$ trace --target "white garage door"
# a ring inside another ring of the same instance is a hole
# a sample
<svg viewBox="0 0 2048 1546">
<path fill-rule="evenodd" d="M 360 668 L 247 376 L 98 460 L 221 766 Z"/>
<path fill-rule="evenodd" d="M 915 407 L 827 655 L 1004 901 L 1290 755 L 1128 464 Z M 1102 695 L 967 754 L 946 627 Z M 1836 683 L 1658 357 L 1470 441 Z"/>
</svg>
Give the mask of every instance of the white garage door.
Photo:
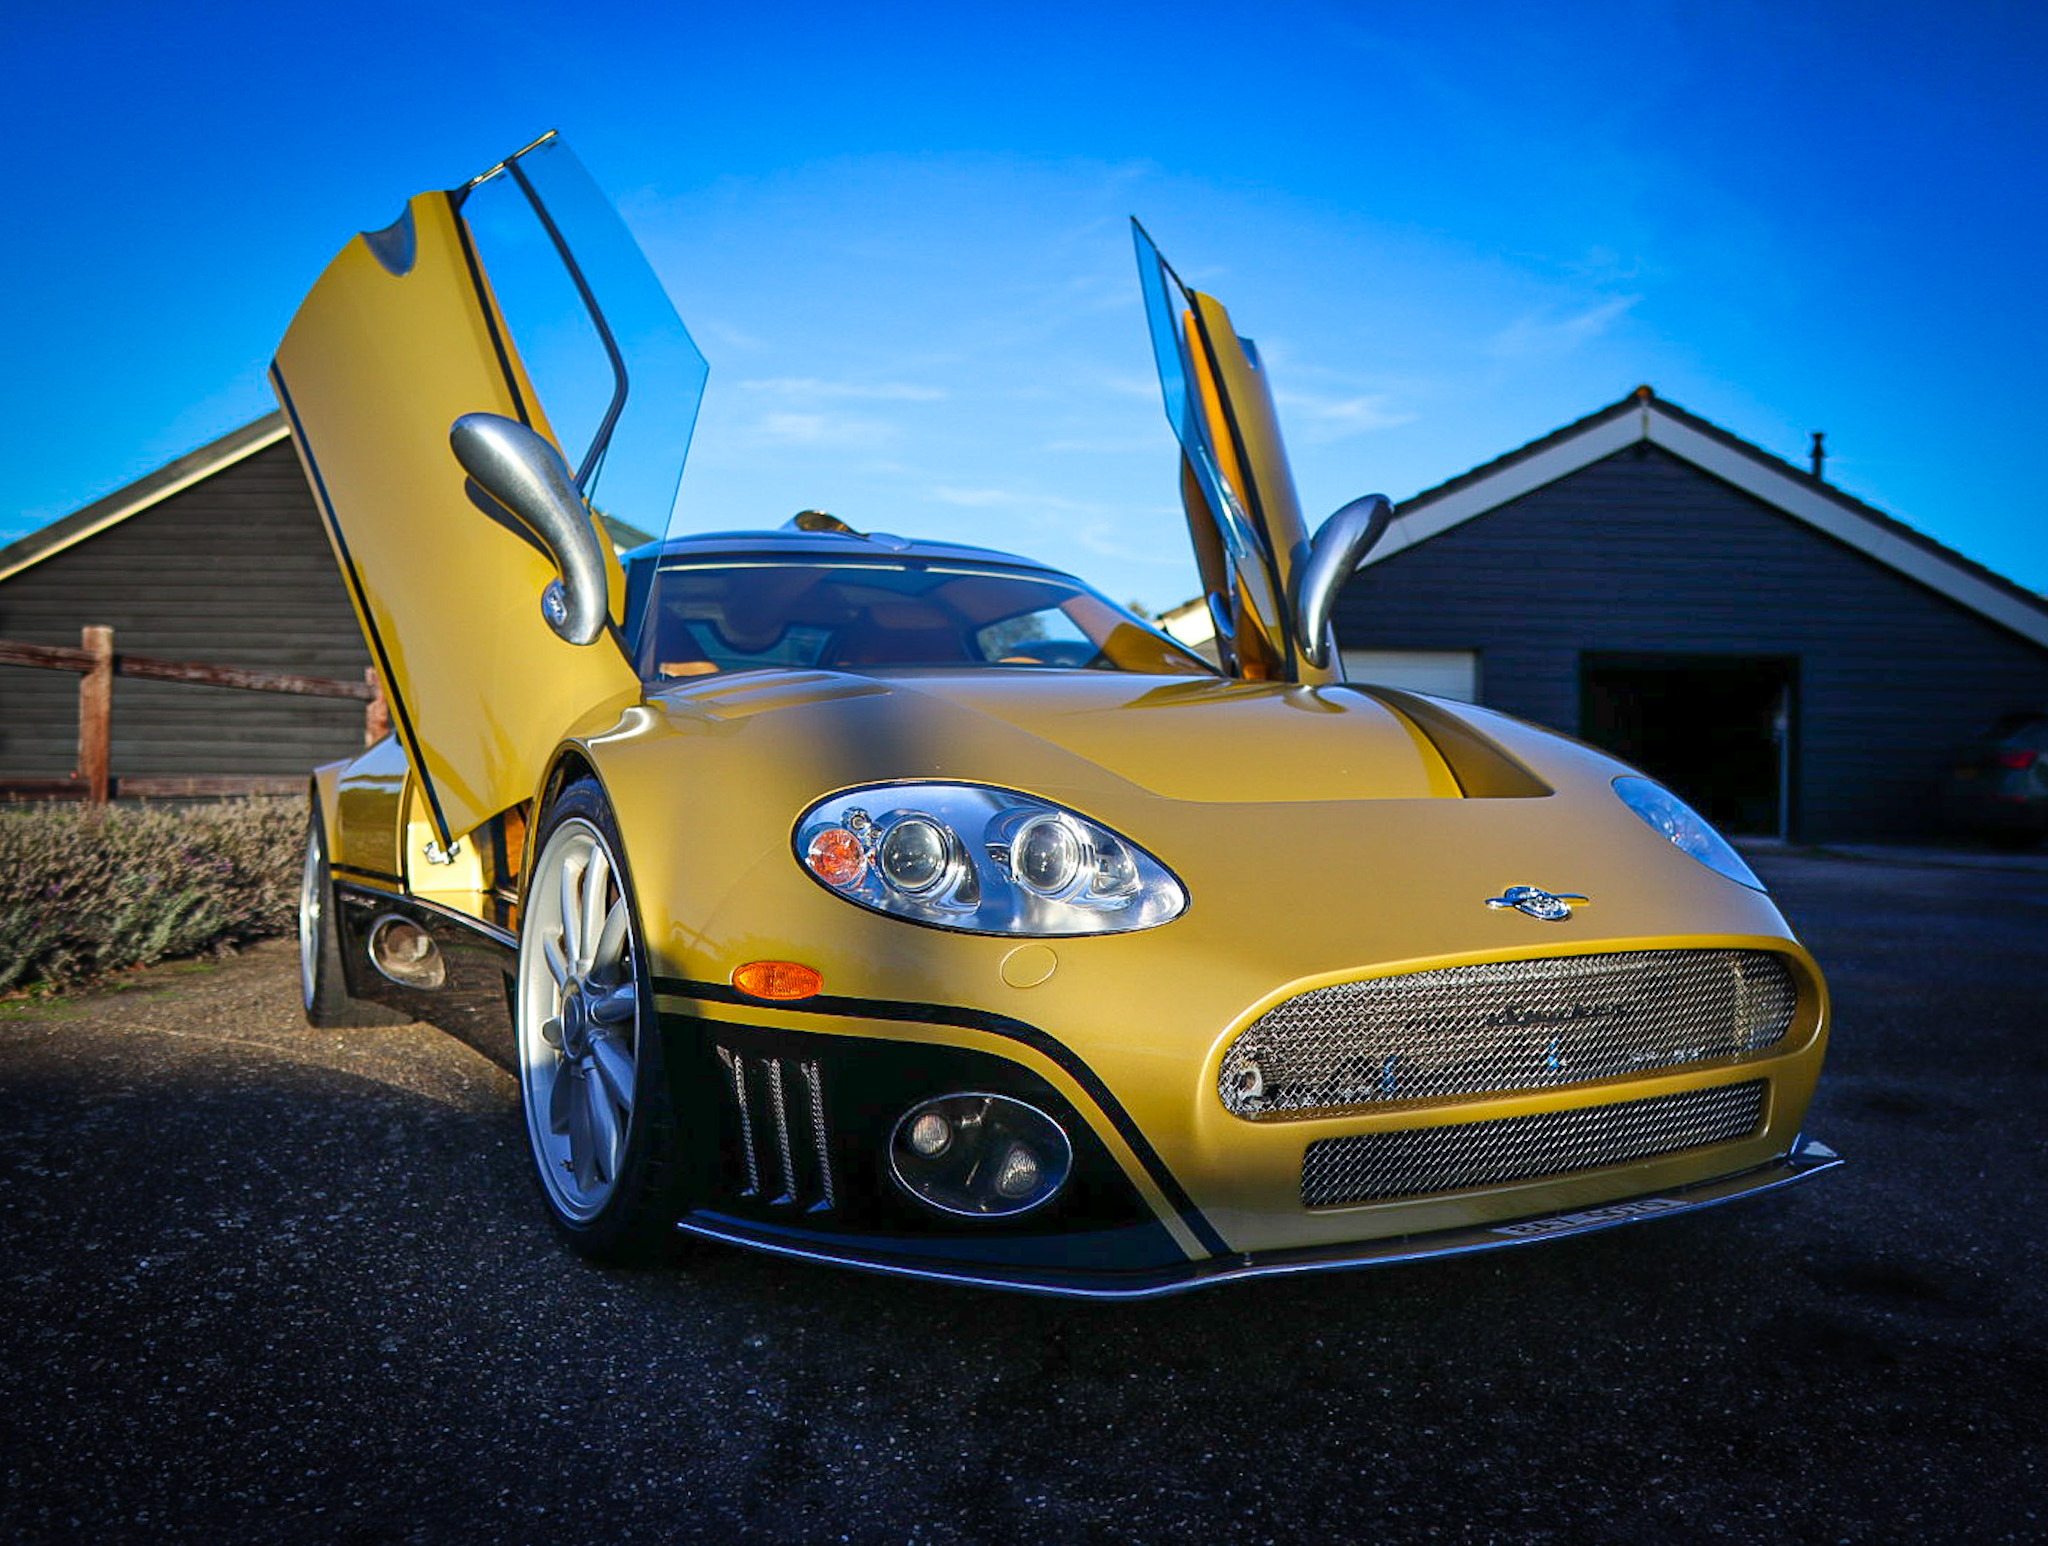
<svg viewBox="0 0 2048 1546">
<path fill-rule="evenodd" d="M 1341 651 L 1347 679 L 1353 682 L 1382 685 L 1470 702 L 1478 702 L 1478 659 L 1476 651 L 1345 650 Z"/>
</svg>

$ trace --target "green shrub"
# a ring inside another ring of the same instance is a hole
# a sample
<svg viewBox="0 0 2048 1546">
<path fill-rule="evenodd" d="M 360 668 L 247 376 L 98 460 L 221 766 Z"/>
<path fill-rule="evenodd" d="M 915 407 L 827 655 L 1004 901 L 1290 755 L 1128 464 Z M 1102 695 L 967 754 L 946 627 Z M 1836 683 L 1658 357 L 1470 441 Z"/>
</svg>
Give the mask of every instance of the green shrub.
<svg viewBox="0 0 2048 1546">
<path fill-rule="evenodd" d="M 40 985 L 72 987 L 107 972 L 175 956 L 227 952 L 247 941 L 293 932 L 306 817 L 304 800 L 253 798 L 201 806 L 110 807 L 102 811 L 50 806 L 0 809 L 0 992 Z"/>
</svg>

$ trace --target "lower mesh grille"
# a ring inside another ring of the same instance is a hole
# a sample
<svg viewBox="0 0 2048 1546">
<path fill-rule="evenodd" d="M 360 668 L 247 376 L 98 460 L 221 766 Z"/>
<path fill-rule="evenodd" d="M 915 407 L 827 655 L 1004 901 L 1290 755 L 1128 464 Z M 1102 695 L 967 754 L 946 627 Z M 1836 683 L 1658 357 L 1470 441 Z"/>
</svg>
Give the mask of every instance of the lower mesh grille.
<svg viewBox="0 0 2048 1546">
<path fill-rule="evenodd" d="M 1302 1171 L 1302 1199 L 1311 1208 L 1399 1199 L 1564 1174 L 1662 1155 L 1750 1136 L 1762 1125 L 1768 1080 L 1757 1080 L 1633 1101 L 1476 1122 L 1318 1140 L 1307 1147 Z"/>
<path fill-rule="evenodd" d="M 1389 1102 L 1533 1089 L 1632 1074 L 1758 1052 L 1782 1040 L 1792 1024 L 1798 993 L 1782 957 L 1768 950 L 1646 950 L 1494 962 L 1343 983 L 1297 995 L 1259 1017 L 1233 1042 L 1222 1063 L 1217 1092 L 1228 1111 L 1252 1120 L 1321 1115 Z"/>
</svg>

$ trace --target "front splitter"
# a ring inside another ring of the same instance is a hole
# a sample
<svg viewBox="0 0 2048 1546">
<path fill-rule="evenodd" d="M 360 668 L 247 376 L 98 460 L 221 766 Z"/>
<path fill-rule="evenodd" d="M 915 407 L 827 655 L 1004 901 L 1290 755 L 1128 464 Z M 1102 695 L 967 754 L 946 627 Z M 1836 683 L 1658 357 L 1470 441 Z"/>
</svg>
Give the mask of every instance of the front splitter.
<svg viewBox="0 0 2048 1546">
<path fill-rule="evenodd" d="M 769 1235 L 730 1219 L 685 1218 L 677 1229 L 692 1236 L 802 1260 L 912 1278 L 1066 1298 L 1115 1300 L 1152 1298 L 1243 1279 L 1383 1266 L 1495 1250 L 1681 1215 L 1779 1190 L 1841 1165 L 1841 1157 L 1822 1143 L 1804 1139 L 1791 1153 L 1764 1166 L 1729 1176 L 1581 1210 L 1424 1234 L 1293 1250 L 1219 1257 L 1145 1272 L 1055 1271 L 877 1256 L 830 1246 L 814 1246 L 784 1234 Z"/>
</svg>

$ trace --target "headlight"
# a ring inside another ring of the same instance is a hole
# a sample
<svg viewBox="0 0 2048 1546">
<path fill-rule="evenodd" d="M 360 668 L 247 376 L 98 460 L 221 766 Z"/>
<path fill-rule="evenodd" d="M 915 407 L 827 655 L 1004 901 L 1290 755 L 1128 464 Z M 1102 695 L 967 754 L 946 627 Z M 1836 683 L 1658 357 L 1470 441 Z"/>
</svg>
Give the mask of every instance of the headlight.
<svg viewBox="0 0 2048 1546">
<path fill-rule="evenodd" d="M 1760 892 L 1767 888 L 1728 842 L 1709 823 L 1674 794 L 1648 778 L 1630 775 L 1614 779 L 1613 789 L 1626 805 L 1648 825 L 1664 835 L 1673 845 L 1721 875 Z"/>
<path fill-rule="evenodd" d="M 831 796 L 803 813 L 795 834 L 795 851 L 809 873 L 829 889 L 862 906 L 921 923 L 973 933 L 1058 936 L 1130 931 L 1165 923 L 1185 910 L 1188 897 L 1179 882 L 1158 860 L 1098 823 L 1041 798 L 991 787 L 959 784 L 897 784 L 866 787 Z"/>
<path fill-rule="evenodd" d="M 877 848 L 879 871 L 888 884 L 906 895 L 915 896 L 934 891 L 944 882 L 953 864 L 953 845 L 946 830 L 931 820 L 912 817 L 897 822 L 883 837 Z"/>
</svg>

